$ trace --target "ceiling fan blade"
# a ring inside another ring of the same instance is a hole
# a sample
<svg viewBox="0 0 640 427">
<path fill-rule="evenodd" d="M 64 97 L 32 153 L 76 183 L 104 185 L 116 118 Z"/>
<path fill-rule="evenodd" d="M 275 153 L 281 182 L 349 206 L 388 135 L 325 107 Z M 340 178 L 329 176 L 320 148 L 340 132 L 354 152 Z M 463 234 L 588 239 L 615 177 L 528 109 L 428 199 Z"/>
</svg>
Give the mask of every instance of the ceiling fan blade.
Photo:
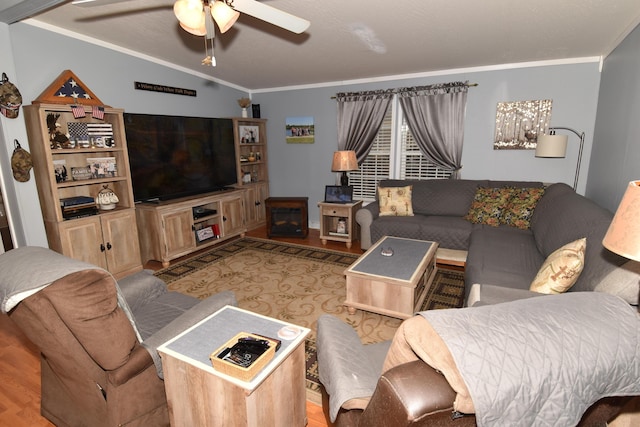
<svg viewBox="0 0 640 427">
<path fill-rule="evenodd" d="M 300 34 L 309 28 L 311 22 L 275 8 L 253 0 L 233 0 L 233 7 L 238 11 L 285 29 L 294 33 Z"/>
<path fill-rule="evenodd" d="M 70 3 L 76 6 L 83 7 L 92 7 L 118 3 L 123 2 L 128 0 L 74 0 Z"/>
</svg>

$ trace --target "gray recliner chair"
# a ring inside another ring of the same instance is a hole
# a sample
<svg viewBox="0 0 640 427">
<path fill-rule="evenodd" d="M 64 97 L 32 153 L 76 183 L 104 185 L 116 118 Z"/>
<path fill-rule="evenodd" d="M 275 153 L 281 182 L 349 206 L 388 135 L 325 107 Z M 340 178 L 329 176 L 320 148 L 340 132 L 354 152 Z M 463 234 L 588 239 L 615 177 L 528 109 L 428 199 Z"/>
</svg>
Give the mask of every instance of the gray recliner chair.
<svg viewBox="0 0 640 427">
<path fill-rule="evenodd" d="M 41 414 L 56 425 L 81 426 L 169 426 L 169 419 L 160 358 L 156 348 L 180 332 L 226 305 L 237 305 L 233 292 L 223 292 L 201 301 L 195 298 L 167 291 L 166 285 L 149 271 L 144 271 L 123 279 L 118 284 L 110 273 L 95 266 L 71 259 L 45 248 L 23 247 L 0 254 L 0 307 L 38 348 L 41 354 Z"/>
</svg>

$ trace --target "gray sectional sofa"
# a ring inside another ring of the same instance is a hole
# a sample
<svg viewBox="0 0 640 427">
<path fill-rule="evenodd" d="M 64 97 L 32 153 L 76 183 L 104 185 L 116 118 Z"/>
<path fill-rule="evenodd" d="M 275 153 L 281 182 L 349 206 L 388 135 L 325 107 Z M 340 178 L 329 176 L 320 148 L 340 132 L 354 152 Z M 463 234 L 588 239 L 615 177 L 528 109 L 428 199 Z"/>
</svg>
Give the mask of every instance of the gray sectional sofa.
<svg viewBox="0 0 640 427">
<path fill-rule="evenodd" d="M 379 202 L 372 203 L 357 211 L 356 218 L 361 230 L 361 245 L 364 250 L 384 235 L 436 241 L 441 247 L 468 251 L 465 272 L 466 305 L 488 304 L 541 295 L 528 290 L 530 285 L 546 258 L 557 249 L 579 238 L 586 237 L 587 241 L 583 271 L 570 291 L 601 291 L 618 295 L 631 304 L 638 304 L 638 264 L 615 254 L 603 247 L 602 240 L 613 217 L 612 213 L 577 193 L 563 182 L 549 185 L 535 207 L 527 230 L 507 225 L 493 226 L 471 222 L 465 218 L 479 187 L 543 187 L 541 182 L 470 180 L 428 180 L 424 181 L 386 180 L 379 183 L 380 187 L 399 187 L 411 184 L 414 216 L 379 216 Z"/>
</svg>

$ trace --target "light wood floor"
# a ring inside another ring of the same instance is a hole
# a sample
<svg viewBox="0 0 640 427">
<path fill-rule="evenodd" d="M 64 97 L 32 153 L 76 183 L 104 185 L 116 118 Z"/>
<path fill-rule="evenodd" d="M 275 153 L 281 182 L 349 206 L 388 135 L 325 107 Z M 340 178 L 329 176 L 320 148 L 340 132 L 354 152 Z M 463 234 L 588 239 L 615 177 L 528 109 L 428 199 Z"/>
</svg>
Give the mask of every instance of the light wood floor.
<svg viewBox="0 0 640 427">
<path fill-rule="evenodd" d="M 40 367 L 37 349 L 32 344 L 21 332 L 7 315 L 3 314 L 0 317 L 0 391 L 0 426 L 23 427 L 36 427 L 53 425 L 40 415 Z M 324 427 L 328 425 L 320 406 L 307 402 L 308 427 Z M 310 230 L 308 238 L 277 238 L 276 240 L 319 247 L 323 247 L 320 241 L 318 230 Z M 328 242 L 324 248 L 360 254 L 359 242 L 355 242 L 351 249 L 347 249 L 344 243 Z M 265 227 L 250 231 L 247 235 L 254 237 L 267 238 Z M 150 262 L 145 266 L 149 268 L 158 268 L 159 263 Z"/>
</svg>

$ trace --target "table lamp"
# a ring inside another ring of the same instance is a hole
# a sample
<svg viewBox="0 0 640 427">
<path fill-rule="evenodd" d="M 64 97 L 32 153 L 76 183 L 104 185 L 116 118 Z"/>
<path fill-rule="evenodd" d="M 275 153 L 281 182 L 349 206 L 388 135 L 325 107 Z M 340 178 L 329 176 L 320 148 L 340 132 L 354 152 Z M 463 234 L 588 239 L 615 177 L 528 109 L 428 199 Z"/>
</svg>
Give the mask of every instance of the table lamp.
<svg viewBox="0 0 640 427">
<path fill-rule="evenodd" d="M 348 180 L 347 171 L 353 171 L 358 170 L 358 165 L 355 151 L 350 150 L 346 151 L 338 151 L 334 152 L 332 166 L 332 172 L 342 172 L 341 180 L 340 181 L 342 186 L 348 186 Z"/>
<path fill-rule="evenodd" d="M 608 249 L 615 253 L 635 261 L 640 261 L 640 181 L 631 181 L 628 186 L 606 234 L 603 240 L 603 245 Z"/>
</svg>

